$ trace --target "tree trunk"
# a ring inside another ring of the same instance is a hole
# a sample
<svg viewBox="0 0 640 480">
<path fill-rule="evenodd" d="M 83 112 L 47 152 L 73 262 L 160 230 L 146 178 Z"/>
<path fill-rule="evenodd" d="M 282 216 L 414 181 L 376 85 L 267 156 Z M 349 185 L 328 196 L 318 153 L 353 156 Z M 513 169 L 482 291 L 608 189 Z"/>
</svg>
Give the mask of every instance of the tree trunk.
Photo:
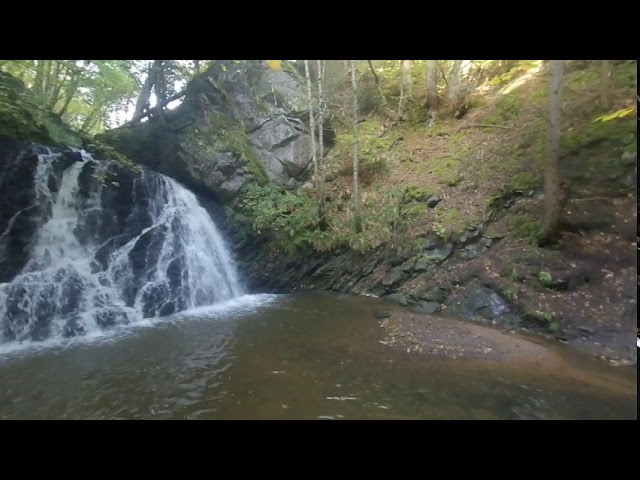
<svg viewBox="0 0 640 480">
<path fill-rule="evenodd" d="M 149 109 L 150 105 L 149 102 L 152 89 L 156 81 L 156 75 L 157 65 L 160 60 L 156 60 L 149 66 L 148 73 L 147 78 L 146 78 L 139 96 L 137 100 L 136 107 L 133 116 L 135 118 L 141 117 L 144 111 Z"/>
<path fill-rule="evenodd" d="M 382 108 L 385 114 L 393 116 L 393 112 L 389 111 L 385 95 L 380 84 L 378 75 L 376 73 L 371 60 L 367 60 L 370 70 L 372 73 L 380 99 Z"/>
<path fill-rule="evenodd" d="M 36 72 L 35 76 L 32 90 L 36 96 L 42 97 L 42 92 L 44 77 L 44 63 L 47 60 L 37 60 L 36 67 Z"/>
<path fill-rule="evenodd" d="M 62 61 L 56 61 L 56 66 L 53 81 L 55 82 L 52 86 L 50 95 L 48 101 L 47 106 L 48 110 L 53 111 L 55 106 L 58 101 L 60 97 L 60 92 L 65 82 L 64 76 L 62 75 L 64 66 Z"/>
<path fill-rule="evenodd" d="M 316 192 L 318 196 L 318 206 L 319 218 L 323 218 L 321 216 L 322 211 L 321 206 L 320 192 L 321 190 L 317 154 L 315 131 L 316 133 L 315 125 L 314 104 L 312 91 L 311 76 L 309 66 L 309 60 L 304 60 L 305 67 L 305 71 L 307 83 L 307 88 L 309 109 L 310 127 L 312 151 L 312 160 L 314 168 L 314 181 Z"/>
<path fill-rule="evenodd" d="M 321 173 L 323 168 L 324 158 L 324 143 L 323 128 L 324 124 L 323 109 L 323 77 L 325 60 L 318 60 L 318 97 L 319 117 L 318 136 L 319 140 L 318 155 L 318 171 L 317 173 L 319 177 L 318 181 L 319 187 L 319 215 L 322 220 L 324 213 L 324 203 L 325 199 L 323 190 L 324 184 L 324 175 Z"/>
<path fill-rule="evenodd" d="M 427 93 L 428 97 L 427 102 L 428 102 L 427 107 L 430 111 L 436 112 L 438 108 L 438 93 L 437 89 L 438 73 L 437 62 L 434 60 L 427 60 Z"/>
<path fill-rule="evenodd" d="M 77 89 L 77 85 L 80 77 L 80 73 L 76 72 L 74 75 L 73 79 L 68 85 L 66 89 L 66 96 L 65 101 L 62 107 L 58 113 L 61 119 L 66 112 L 75 94 Z"/>
<path fill-rule="evenodd" d="M 460 68 L 463 60 L 454 60 L 449 76 L 448 85 L 448 95 L 451 105 L 454 110 L 457 109 L 461 102 L 460 95 Z"/>
<path fill-rule="evenodd" d="M 412 60 L 401 60 L 400 71 L 401 69 L 400 82 L 400 91 L 401 89 L 398 111 L 398 120 L 401 120 L 403 117 L 406 103 L 411 99 L 412 93 L 412 85 L 411 70 Z"/>
<path fill-rule="evenodd" d="M 148 116 L 153 115 L 157 113 L 159 109 L 163 108 L 169 103 L 182 97 L 186 94 L 186 89 L 182 91 L 175 94 L 170 97 L 166 98 L 163 102 L 158 103 L 152 108 L 150 108 L 142 112 L 140 115 L 132 117 L 133 118 L 126 123 L 132 124 L 137 122 Z"/>
<path fill-rule="evenodd" d="M 194 60 L 194 65 L 196 74 L 199 74 L 200 72 L 200 61 L 198 60 Z"/>
<path fill-rule="evenodd" d="M 43 85 L 42 92 L 42 102 L 45 106 L 48 100 L 49 92 L 51 85 L 51 69 L 53 60 L 47 60 L 45 65 L 45 69 Z"/>
<path fill-rule="evenodd" d="M 355 60 L 351 60 L 351 72 L 353 92 L 354 138 L 353 167 L 353 187 L 354 209 L 354 225 L 356 234 L 361 232 L 362 230 L 360 214 L 360 208 L 359 181 L 358 177 L 359 169 L 359 146 L 358 125 L 359 121 L 358 116 L 357 86 L 356 73 L 356 64 Z"/>
<path fill-rule="evenodd" d="M 561 125 L 561 109 L 562 105 L 561 94 L 564 72 L 564 60 L 552 60 L 550 67 L 549 96 L 549 122 L 547 144 L 547 153 L 544 184 L 545 195 L 544 200 L 544 215 L 543 230 L 540 241 L 541 245 L 553 243 L 558 239 L 562 217 L 561 193 L 561 177 L 559 153 Z"/>
<path fill-rule="evenodd" d="M 608 110 L 612 107 L 611 100 L 611 88 L 610 84 L 611 70 L 611 62 L 608 60 L 600 60 L 600 86 L 599 90 L 600 102 L 601 106 L 604 110 Z"/>
</svg>

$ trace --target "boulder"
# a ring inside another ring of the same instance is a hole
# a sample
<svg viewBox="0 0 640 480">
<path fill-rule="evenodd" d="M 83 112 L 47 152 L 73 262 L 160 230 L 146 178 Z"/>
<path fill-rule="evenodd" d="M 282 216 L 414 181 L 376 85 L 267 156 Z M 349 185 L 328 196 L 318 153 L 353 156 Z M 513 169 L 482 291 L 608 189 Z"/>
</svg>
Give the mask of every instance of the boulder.
<svg viewBox="0 0 640 480">
<path fill-rule="evenodd" d="M 114 129 L 100 136 L 100 140 L 113 146 L 134 161 L 174 178 L 197 192 L 207 192 L 218 201 L 225 202 L 232 200 L 249 180 L 261 183 L 272 181 L 291 188 L 298 187 L 311 177 L 311 139 L 307 123 L 309 115 L 304 88 L 293 75 L 283 71 L 272 71 L 261 61 L 233 61 L 219 60 L 189 83 L 181 105 L 145 122 Z M 328 135 L 326 139 L 327 146 L 333 137 Z"/>
</svg>

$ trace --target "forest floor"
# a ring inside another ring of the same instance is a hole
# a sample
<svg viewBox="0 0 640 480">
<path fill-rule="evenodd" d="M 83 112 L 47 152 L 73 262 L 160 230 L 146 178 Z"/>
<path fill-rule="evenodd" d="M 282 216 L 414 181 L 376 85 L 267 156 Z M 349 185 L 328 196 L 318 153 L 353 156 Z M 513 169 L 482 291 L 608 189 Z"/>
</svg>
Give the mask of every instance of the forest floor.
<svg viewBox="0 0 640 480">
<path fill-rule="evenodd" d="M 383 206 L 392 188 L 401 184 L 422 196 L 437 195 L 441 200 L 434 209 L 412 202 L 417 212 L 405 237 L 414 238 L 438 228 L 441 234 L 453 236 L 486 220 L 491 206 L 502 203 L 502 216 L 491 223 L 483 234 L 495 242 L 483 255 L 436 271 L 428 284 L 446 283 L 453 286 L 450 304 L 456 304 L 456 291 L 472 278 L 498 292 L 525 318 L 549 326 L 544 334 L 617 365 L 637 364 L 637 353 L 633 341 L 636 306 L 637 245 L 636 238 L 636 120 L 634 115 L 605 122 L 595 120 L 604 113 L 598 104 L 597 71 L 568 64 L 564 94 L 562 146 L 562 165 L 567 199 L 564 212 L 566 227 L 559 245 L 541 249 L 536 242 L 543 213 L 542 183 L 545 151 L 547 78 L 539 65 L 532 64 L 478 98 L 476 106 L 463 119 L 443 118 L 430 127 L 421 108 L 424 92 L 415 92 L 415 108 L 407 114 L 406 121 L 388 129 L 370 149 L 385 149 L 386 168 L 363 174 L 363 217 Z M 445 335 L 450 347 L 435 348 L 426 326 L 432 317 L 408 314 L 388 321 L 393 327 L 392 338 L 414 338 L 420 351 L 455 353 L 459 337 L 454 330 Z M 613 69 L 613 111 L 630 106 L 634 99 L 635 64 L 619 64 Z M 349 190 L 351 159 L 339 142 L 328 158 L 329 192 Z M 365 132 L 383 131 L 384 121 L 373 113 L 361 125 Z M 398 293 L 419 287 L 414 280 L 400 286 Z M 495 348 L 478 343 L 477 349 Z"/>
</svg>

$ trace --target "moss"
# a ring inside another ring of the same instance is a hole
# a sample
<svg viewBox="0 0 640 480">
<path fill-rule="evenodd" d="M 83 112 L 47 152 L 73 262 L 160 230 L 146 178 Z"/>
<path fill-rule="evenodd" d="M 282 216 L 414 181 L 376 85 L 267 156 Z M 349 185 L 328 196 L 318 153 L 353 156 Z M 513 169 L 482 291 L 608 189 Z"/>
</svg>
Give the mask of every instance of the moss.
<svg viewBox="0 0 640 480">
<path fill-rule="evenodd" d="M 203 133 L 208 133 L 214 145 L 218 145 L 220 149 L 236 153 L 241 157 L 244 162 L 248 174 L 260 185 L 266 185 L 269 181 L 265 168 L 252 146 L 246 133 L 243 125 L 230 119 L 231 118 L 220 112 L 214 111 L 207 115 L 208 128 L 209 132 L 201 132 L 196 129 L 195 132 L 196 139 Z"/>
<path fill-rule="evenodd" d="M 443 208 L 436 213 L 436 219 L 434 231 L 440 236 L 446 239 L 450 239 L 455 235 L 460 233 L 468 227 L 474 220 L 467 217 L 458 209 L 454 207 L 449 208 Z"/>
<path fill-rule="evenodd" d="M 515 175 L 511 182 L 512 191 L 524 193 L 535 191 L 542 186 L 542 178 L 527 172 L 522 172 L 516 175 Z"/>
<path fill-rule="evenodd" d="M 94 139 L 85 140 L 83 145 L 86 150 L 90 152 L 98 158 L 106 160 L 115 160 L 124 166 L 134 171 L 140 172 L 141 167 L 134 162 L 125 155 L 118 151 L 114 147 L 94 138 Z"/>
<path fill-rule="evenodd" d="M 508 94 L 501 97 L 496 104 L 496 108 L 497 108 L 501 119 L 505 121 L 511 119 L 519 114 L 523 103 L 523 99 L 519 96 L 514 94 Z"/>
<path fill-rule="evenodd" d="M 428 209 L 426 205 L 422 203 L 417 203 L 415 204 L 410 206 L 404 211 L 404 215 L 408 217 L 418 217 L 426 215 Z"/>
<path fill-rule="evenodd" d="M 435 177 L 438 183 L 449 186 L 455 186 L 459 184 L 463 178 L 460 172 L 461 168 L 461 157 L 448 157 L 434 159 L 429 161 L 431 172 Z"/>
<path fill-rule="evenodd" d="M 529 240 L 530 243 L 537 243 L 542 233 L 542 226 L 540 221 L 531 215 L 526 214 L 526 215 L 515 216 L 510 219 L 510 232 L 512 236 Z"/>
<path fill-rule="evenodd" d="M 429 198 L 437 195 L 437 192 L 427 187 L 422 187 L 414 185 L 408 185 L 405 190 L 403 197 L 403 202 L 408 203 L 412 201 L 425 201 Z"/>
</svg>

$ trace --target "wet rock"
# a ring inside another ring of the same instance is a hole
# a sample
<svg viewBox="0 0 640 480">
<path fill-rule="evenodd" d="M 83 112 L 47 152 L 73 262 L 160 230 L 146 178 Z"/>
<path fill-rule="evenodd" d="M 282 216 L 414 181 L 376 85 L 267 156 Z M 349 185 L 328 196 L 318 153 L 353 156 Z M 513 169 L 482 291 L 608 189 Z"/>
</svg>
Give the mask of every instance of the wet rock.
<svg viewBox="0 0 640 480">
<path fill-rule="evenodd" d="M 568 290 L 569 286 L 569 280 L 565 278 L 555 278 L 545 286 L 550 289 L 552 289 L 558 291 L 564 291 Z"/>
<path fill-rule="evenodd" d="M 465 244 L 472 240 L 476 238 L 480 235 L 480 230 L 474 228 L 464 231 L 458 240 L 459 244 Z"/>
<path fill-rule="evenodd" d="M 373 271 L 377 266 L 381 259 L 379 255 L 374 254 L 367 262 L 362 269 L 362 276 L 366 276 L 372 273 Z"/>
<path fill-rule="evenodd" d="M 435 302 L 426 302 L 421 304 L 414 308 L 415 312 L 423 314 L 432 314 L 441 310 L 443 306 L 439 303 Z"/>
<path fill-rule="evenodd" d="M 429 302 L 444 303 L 448 296 L 449 289 L 445 287 L 437 287 L 433 288 L 422 288 L 414 291 L 409 294 L 410 298 L 416 301 L 423 302 Z"/>
<path fill-rule="evenodd" d="M 408 304 L 407 298 L 404 295 L 395 293 L 396 294 L 392 294 L 381 297 L 387 302 L 403 306 L 407 306 Z"/>
<path fill-rule="evenodd" d="M 625 151 L 622 155 L 620 161 L 623 166 L 629 166 L 636 162 L 637 160 L 637 153 L 635 152 L 629 151 Z"/>
<path fill-rule="evenodd" d="M 403 249 L 398 251 L 389 258 L 389 264 L 392 268 L 402 264 L 411 258 L 412 252 L 408 249 Z"/>
<path fill-rule="evenodd" d="M 435 208 L 442 200 L 442 198 L 441 197 L 436 195 L 437 196 L 432 196 L 427 199 L 426 203 L 428 208 Z"/>
<path fill-rule="evenodd" d="M 396 267 L 388 272 L 384 277 L 382 281 L 382 285 L 388 289 L 391 289 L 401 284 L 407 277 L 407 273 L 401 268 Z"/>
<path fill-rule="evenodd" d="M 47 214 L 40 207 L 34 206 L 36 195 L 33 177 L 38 164 L 38 158 L 36 152 L 32 150 L 21 153 L 27 145 L 23 142 L 1 140 L 0 145 L 0 209 L 0 283 L 10 281 L 24 266 L 28 259 L 29 249 L 40 219 Z"/>
<path fill-rule="evenodd" d="M 410 272 L 414 269 L 417 259 L 417 257 L 413 257 L 405 262 L 406 263 L 403 263 L 401 268 L 406 272 Z"/>
<path fill-rule="evenodd" d="M 456 294 L 455 300 L 458 304 L 455 309 L 463 316 L 472 317 L 476 315 L 480 315 L 489 320 L 511 312 L 505 300 L 499 295 L 488 288 L 475 282 L 469 284 Z"/>
<path fill-rule="evenodd" d="M 441 247 L 434 249 L 427 254 L 427 259 L 432 263 L 441 263 L 448 258 L 451 254 L 453 250 L 453 244 L 447 243 Z"/>
<path fill-rule="evenodd" d="M 586 325 L 580 325 L 582 326 L 578 326 L 578 330 L 590 334 L 594 334 L 596 331 L 597 330 L 593 327 Z"/>
<path fill-rule="evenodd" d="M 383 310 L 376 310 L 374 313 L 375 318 L 380 319 L 384 319 L 389 318 L 391 317 L 391 313 L 387 311 Z"/>
</svg>

